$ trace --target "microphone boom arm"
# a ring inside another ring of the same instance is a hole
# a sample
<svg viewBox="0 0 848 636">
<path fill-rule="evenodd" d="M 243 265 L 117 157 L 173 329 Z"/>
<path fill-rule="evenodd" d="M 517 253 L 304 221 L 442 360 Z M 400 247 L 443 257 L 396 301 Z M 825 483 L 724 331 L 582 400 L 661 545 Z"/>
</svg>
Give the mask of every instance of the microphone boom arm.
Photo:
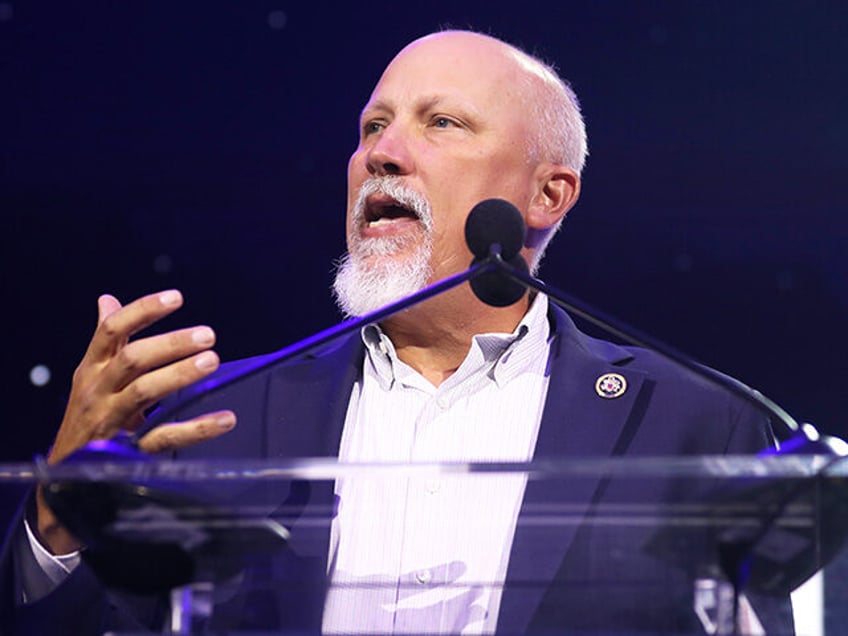
<svg viewBox="0 0 848 636">
<path fill-rule="evenodd" d="M 700 364 L 668 345 L 619 321 L 605 313 L 577 299 L 531 275 L 513 267 L 501 258 L 499 253 L 491 253 L 484 262 L 491 262 L 496 269 L 511 279 L 529 288 L 543 293 L 558 305 L 573 314 L 625 341 L 630 344 L 652 350 L 676 363 L 745 399 L 752 401 L 765 413 L 780 420 L 793 435 L 802 434 L 809 439 L 810 434 L 804 430 L 811 425 L 802 426 L 785 410 L 760 392 L 750 388 L 707 366 Z"/>
</svg>

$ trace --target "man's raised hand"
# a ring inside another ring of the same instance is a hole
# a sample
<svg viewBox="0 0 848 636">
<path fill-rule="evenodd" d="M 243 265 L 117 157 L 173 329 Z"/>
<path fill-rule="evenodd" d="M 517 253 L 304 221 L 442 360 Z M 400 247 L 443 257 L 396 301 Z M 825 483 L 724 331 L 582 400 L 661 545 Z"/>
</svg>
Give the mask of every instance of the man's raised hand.
<svg viewBox="0 0 848 636">
<path fill-rule="evenodd" d="M 206 326 L 198 326 L 131 340 L 137 333 L 181 307 L 184 299 L 176 289 L 145 296 L 123 307 L 114 296 L 104 295 L 98 299 L 98 325 L 83 359 L 75 371 L 67 408 L 47 463 L 57 463 L 92 440 L 110 438 L 120 431 L 134 433 L 144 421 L 143 411 L 171 393 L 187 386 L 214 372 L 221 361 L 211 348 L 215 342 L 214 330 Z M 201 415 L 188 421 L 155 427 L 139 440 L 139 448 L 146 452 L 158 452 L 187 446 L 220 435 L 235 425 L 235 415 L 230 410 Z M 54 553 L 64 553 L 78 548 L 79 544 L 60 526 L 44 503 L 39 491 L 38 496 L 38 532 Z"/>
</svg>

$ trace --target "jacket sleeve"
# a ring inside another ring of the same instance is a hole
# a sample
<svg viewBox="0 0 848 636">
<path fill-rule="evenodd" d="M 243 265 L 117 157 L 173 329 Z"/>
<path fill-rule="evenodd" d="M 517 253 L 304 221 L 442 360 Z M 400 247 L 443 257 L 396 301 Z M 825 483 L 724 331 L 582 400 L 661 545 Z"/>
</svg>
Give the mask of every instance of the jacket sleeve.
<svg viewBox="0 0 848 636">
<path fill-rule="evenodd" d="M 27 539 L 24 523 L 25 503 L 12 520 L 0 553 L 0 633 L 11 636 L 39 634 L 45 636 L 99 636 L 106 631 L 121 631 L 158 629 L 162 624 L 166 605 L 163 598 L 133 596 L 105 590 L 83 560 L 60 585 L 53 584 L 37 563 Z M 24 581 L 31 594 L 41 598 L 34 602 L 24 602 Z M 29 492 L 24 502 L 32 498 Z"/>
</svg>

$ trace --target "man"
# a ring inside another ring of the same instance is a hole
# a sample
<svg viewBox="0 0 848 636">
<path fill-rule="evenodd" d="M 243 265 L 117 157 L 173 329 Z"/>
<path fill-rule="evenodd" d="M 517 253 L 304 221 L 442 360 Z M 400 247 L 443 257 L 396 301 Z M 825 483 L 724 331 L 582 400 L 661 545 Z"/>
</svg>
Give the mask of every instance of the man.
<svg viewBox="0 0 848 636">
<path fill-rule="evenodd" d="M 769 443 L 766 428 L 750 407 L 648 353 L 589 339 L 540 294 L 499 309 L 484 304 L 464 285 L 365 329 L 362 334 L 216 395 L 207 405 L 180 413 L 180 422 L 154 428 L 139 438 L 147 453 L 181 449 L 183 457 L 338 455 L 343 461 L 513 461 L 580 455 L 752 452 Z M 585 132 L 575 96 L 550 68 L 501 41 L 480 34 L 450 31 L 431 35 L 407 45 L 386 68 L 361 116 L 360 142 L 348 165 L 348 252 L 334 285 L 340 308 L 358 316 L 468 267 L 471 257 L 462 237 L 467 212 L 482 199 L 501 197 L 517 205 L 529 230 L 522 253 L 535 269 L 550 238 L 578 197 L 586 149 Z M 550 497 L 543 485 L 505 480 L 497 490 L 448 488 L 438 504 L 412 493 L 405 483 L 372 487 L 344 479 L 334 487 L 340 506 L 329 534 L 305 542 L 295 522 L 283 576 L 315 582 L 327 575 L 334 584 L 325 601 L 293 587 L 276 597 L 277 627 L 344 632 L 506 632 L 582 630 L 684 631 L 695 627 L 689 583 L 643 556 L 628 554 L 615 564 L 604 553 L 617 546 L 615 536 L 567 527 L 548 545 L 518 521 L 526 506 Z M 89 441 L 141 429 L 144 409 L 216 371 L 213 330 L 201 326 L 131 341 L 136 333 L 179 308 L 183 297 L 173 289 L 121 306 L 113 296 L 100 297 L 98 328 L 76 373 L 67 411 L 48 460 L 55 464 Z M 14 605 L 15 629 L 72 629 L 73 633 L 156 624 L 157 614 L 137 600 L 103 591 L 78 560 L 79 542 L 58 523 L 38 492 L 28 523 L 12 540 Z M 637 568 L 648 582 L 643 594 L 665 597 L 658 614 L 628 586 L 625 594 L 600 590 L 609 606 L 597 612 L 598 591 L 578 584 L 604 572 L 609 582 L 627 567 Z M 583 506 L 633 495 L 631 483 L 586 481 L 574 486 L 570 498 Z M 330 502 L 329 494 L 315 491 L 310 502 Z M 463 523 L 444 528 L 458 510 Z M 661 487 L 653 494 L 659 501 L 669 494 Z M 604 380 L 622 384 L 597 390 Z"/>
</svg>

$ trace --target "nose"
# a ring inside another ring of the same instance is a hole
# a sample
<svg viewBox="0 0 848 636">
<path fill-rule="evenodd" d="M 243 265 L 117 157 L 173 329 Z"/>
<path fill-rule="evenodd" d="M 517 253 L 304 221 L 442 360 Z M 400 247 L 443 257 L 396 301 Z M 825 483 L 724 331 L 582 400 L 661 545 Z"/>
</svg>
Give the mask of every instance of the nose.
<svg viewBox="0 0 848 636">
<path fill-rule="evenodd" d="M 388 125 L 379 134 L 374 142 L 368 150 L 366 159 L 368 172 L 375 176 L 400 175 L 408 174 L 412 168 L 412 160 L 409 150 L 407 141 L 400 127 L 394 123 Z"/>
</svg>

